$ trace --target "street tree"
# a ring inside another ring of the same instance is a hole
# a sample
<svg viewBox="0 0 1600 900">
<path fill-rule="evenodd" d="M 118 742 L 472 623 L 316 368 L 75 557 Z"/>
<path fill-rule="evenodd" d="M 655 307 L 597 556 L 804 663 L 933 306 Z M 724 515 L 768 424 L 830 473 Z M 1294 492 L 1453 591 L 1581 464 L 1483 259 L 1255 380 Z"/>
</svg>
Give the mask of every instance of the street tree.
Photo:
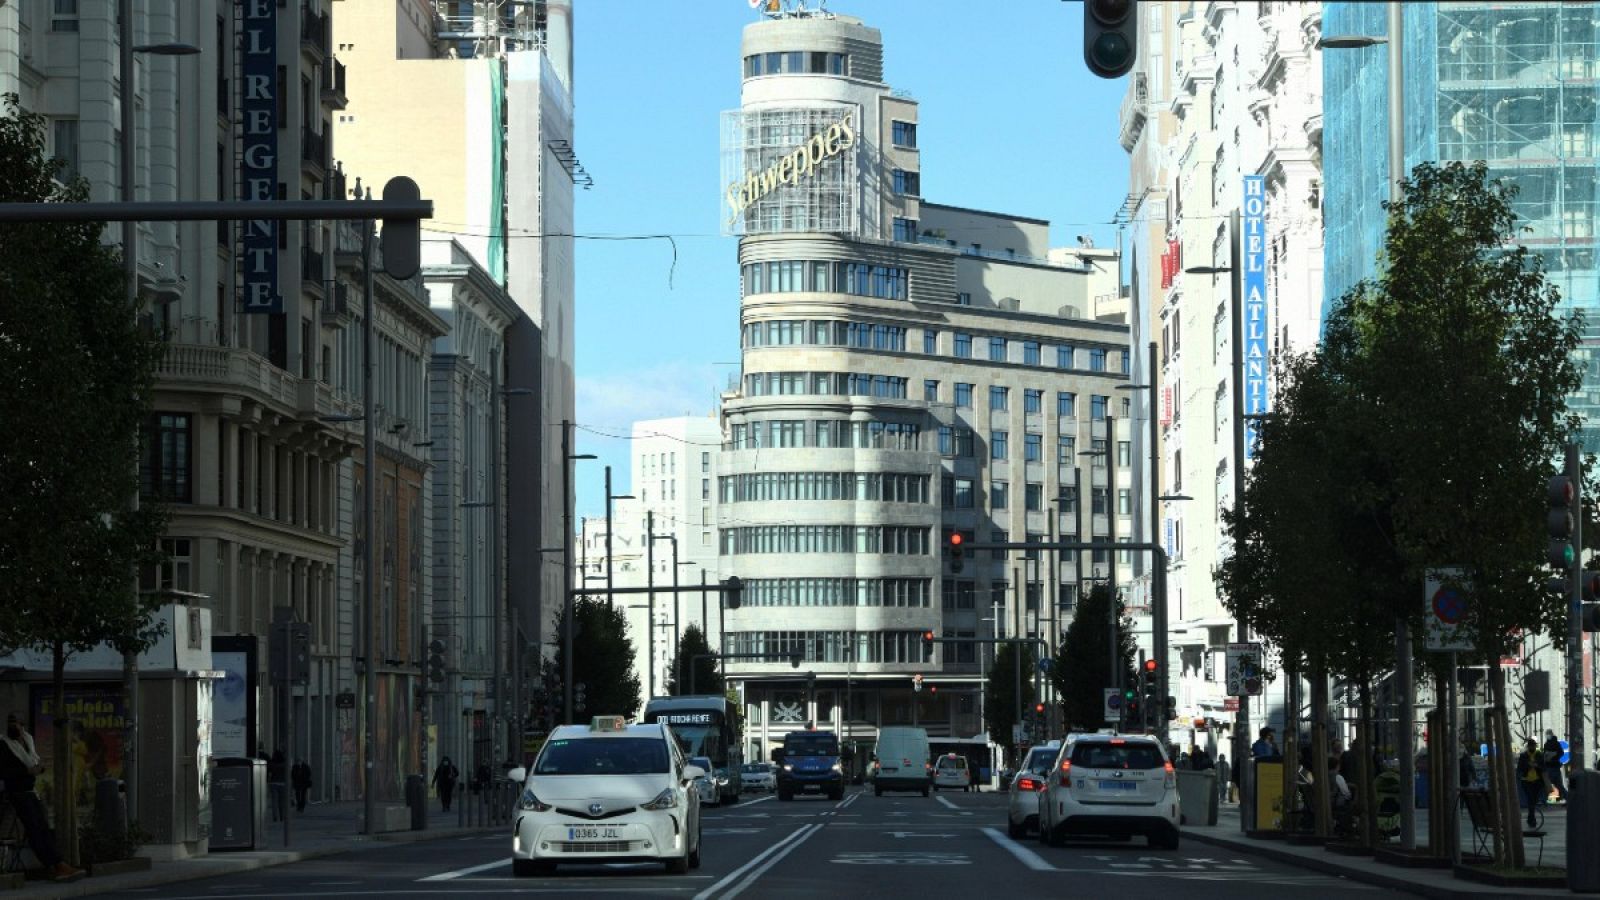
<svg viewBox="0 0 1600 900">
<path fill-rule="evenodd" d="M 101 223 L 23 223 L 6 225 L 0 237 L 0 423 L 0 589 L 7 611 L 0 619 L 0 646 L 35 648 L 52 656 L 54 735 L 71 733 L 65 710 L 65 666 L 70 656 L 109 641 L 118 650 L 138 652 L 158 635 L 151 619 L 163 598 L 138 592 L 136 572 L 163 559 L 156 548 L 166 520 L 157 479 L 146 479 L 143 501 L 134 506 L 141 489 L 141 437 L 149 421 L 155 377 L 164 341 L 140 317 L 139 303 L 128 300 L 119 253 L 102 243 Z M 89 200 L 87 182 L 63 175 L 63 163 L 45 153 L 45 119 L 21 109 L 16 95 L 7 95 L 0 130 L 0 202 L 69 203 Z M 58 831 L 73 835 L 74 791 L 57 790 L 53 810 Z M 54 740 L 53 783 L 68 786 L 68 741 Z M 77 860 L 77 841 L 62 841 L 69 860 Z"/>
<path fill-rule="evenodd" d="M 700 628 L 691 624 L 683 631 L 667 684 L 667 694 L 674 696 L 693 693 L 702 695 L 723 693 L 724 686 L 717 661 L 712 655 L 713 651 Z"/>
<path fill-rule="evenodd" d="M 1111 627 L 1114 615 L 1121 625 L 1118 631 L 1118 653 L 1123 685 L 1135 684 L 1133 621 L 1126 614 L 1121 596 L 1104 582 L 1097 582 L 1080 601 L 1052 663 L 1050 675 L 1066 727 L 1092 730 L 1104 724 L 1103 691 L 1117 684 L 1111 661 Z"/>
<path fill-rule="evenodd" d="M 574 709 L 574 721 L 595 715 L 614 715 L 633 716 L 642 706 L 641 682 L 633 667 L 635 652 L 627 633 L 625 616 L 622 607 L 610 607 L 600 599 L 584 596 L 574 600 L 573 675 L 575 692 L 580 685 L 584 696 L 583 707 Z M 558 612 L 552 621 L 551 662 L 546 668 L 545 691 L 558 718 L 564 705 L 562 678 L 565 671 L 565 652 L 562 636 L 562 615 Z"/>
<path fill-rule="evenodd" d="M 1030 708 L 1035 703 L 1034 674 L 1036 670 L 1037 655 L 1032 645 L 1011 643 L 998 644 L 984 689 L 984 715 L 985 725 L 994 743 L 1005 748 L 1008 758 L 1016 759 L 1017 747 L 1013 739 L 1013 726 L 1019 722 L 1017 708 Z M 1021 695 L 1019 701 L 1017 689 L 1019 665 L 1020 669 Z"/>
</svg>

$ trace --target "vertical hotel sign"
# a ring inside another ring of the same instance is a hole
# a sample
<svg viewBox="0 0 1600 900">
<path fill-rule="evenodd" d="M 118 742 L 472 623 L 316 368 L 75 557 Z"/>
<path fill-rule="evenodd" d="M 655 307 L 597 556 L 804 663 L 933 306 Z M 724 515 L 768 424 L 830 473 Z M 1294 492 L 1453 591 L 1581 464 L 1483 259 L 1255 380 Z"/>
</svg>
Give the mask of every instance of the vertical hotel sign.
<svg viewBox="0 0 1600 900">
<path fill-rule="evenodd" d="M 1267 413 L 1268 336 L 1265 268 L 1266 260 L 1264 176 L 1244 176 L 1243 183 L 1242 226 L 1244 369 L 1245 459 L 1253 458 L 1257 433 L 1257 421 L 1249 417 Z"/>
<path fill-rule="evenodd" d="M 242 201 L 271 201 L 277 199 L 278 171 L 278 92 L 283 89 L 277 80 L 277 0 L 237 0 L 241 8 L 242 41 L 240 45 L 242 85 L 240 108 L 242 119 L 242 148 L 239 180 Z M 272 219 L 247 219 L 243 224 L 240 264 L 242 268 L 242 308 L 245 313 L 281 314 L 284 310 L 278 282 L 278 230 L 283 224 Z"/>
</svg>

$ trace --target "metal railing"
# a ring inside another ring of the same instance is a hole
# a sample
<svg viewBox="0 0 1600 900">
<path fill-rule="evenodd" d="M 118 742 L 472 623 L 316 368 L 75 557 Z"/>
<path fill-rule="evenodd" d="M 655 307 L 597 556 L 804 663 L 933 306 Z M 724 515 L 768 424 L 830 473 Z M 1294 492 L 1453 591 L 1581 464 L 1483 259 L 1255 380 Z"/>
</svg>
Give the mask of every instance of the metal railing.
<svg viewBox="0 0 1600 900">
<path fill-rule="evenodd" d="M 313 48 L 324 58 L 328 56 L 331 43 L 331 21 L 329 15 L 316 13 L 307 6 L 302 6 L 301 31 L 301 40 L 303 45 Z"/>
<path fill-rule="evenodd" d="M 328 144 L 327 137 L 307 127 L 303 129 L 301 156 L 302 160 L 313 163 L 324 169 L 328 168 Z"/>
<path fill-rule="evenodd" d="M 467 784 L 461 795 L 462 806 L 460 824 L 466 827 L 487 827 L 505 825 L 511 822 L 520 788 L 519 783 L 503 778 L 495 778 L 486 785 Z"/>
</svg>

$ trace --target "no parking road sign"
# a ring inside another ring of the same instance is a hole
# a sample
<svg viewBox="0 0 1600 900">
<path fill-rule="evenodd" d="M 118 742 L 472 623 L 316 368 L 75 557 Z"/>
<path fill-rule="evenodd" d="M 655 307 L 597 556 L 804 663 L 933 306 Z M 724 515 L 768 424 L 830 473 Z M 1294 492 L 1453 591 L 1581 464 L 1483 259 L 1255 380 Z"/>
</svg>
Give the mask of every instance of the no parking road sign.
<svg viewBox="0 0 1600 900">
<path fill-rule="evenodd" d="M 1442 567 L 1427 570 L 1425 574 L 1425 619 L 1427 634 L 1426 648 L 1432 651 L 1460 652 L 1475 649 L 1463 625 L 1469 610 L 1470 585 L 1465 581 L 1465 570 L 1458 567 Z"/>
</svg>

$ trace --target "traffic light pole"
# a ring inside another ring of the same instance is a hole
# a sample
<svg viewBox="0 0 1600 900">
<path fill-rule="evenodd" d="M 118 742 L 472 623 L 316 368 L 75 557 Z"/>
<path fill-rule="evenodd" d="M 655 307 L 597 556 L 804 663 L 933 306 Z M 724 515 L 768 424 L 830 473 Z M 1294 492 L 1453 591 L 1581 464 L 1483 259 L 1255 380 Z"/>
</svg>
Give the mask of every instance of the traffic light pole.
<svg viewBox="0 0 1600 900">
<path fill-rule="evenodd" d="M 1567 652 L 1568 732 L 1570 769 L 1575 773 L 1584 769 L 1584 697 L 1582 663 L 1583 659 L 1583 543 L 1582 536 L 1583 514 L 1583 470 L 1580 445 L 1569 442 L 1565 448 L 1565 470 L 1574 491 L 1574 505 L 1578 513 L 1573 518 L 1572 544 L 1574 551 L 1571 575 L 1568 579 L 1569 601 Z"/>
</svg>

